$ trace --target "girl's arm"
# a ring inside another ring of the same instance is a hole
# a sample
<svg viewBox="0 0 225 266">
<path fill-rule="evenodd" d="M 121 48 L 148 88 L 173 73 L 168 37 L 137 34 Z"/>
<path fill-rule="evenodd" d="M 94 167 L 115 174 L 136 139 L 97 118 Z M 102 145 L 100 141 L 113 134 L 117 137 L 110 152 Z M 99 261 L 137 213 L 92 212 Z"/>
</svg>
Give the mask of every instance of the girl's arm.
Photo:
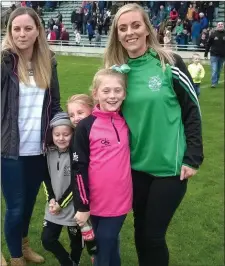
<svg viewBox="0 0 225 266">
<path fill-rule="evenodd" d="M 89 193 L 88 176 L 89 156 L 90 152 L 89 147 L 89 134 L 88 130 L 86 126 L 86 119 L 81 121 L 80 121 L 76 128 L 71 144 L 70 150 L 71 164 L 71 176 L 72 180 L 71 181 L 73 185 L 73 194 L 75 211 L 84 212 L 89 212 Z"/>
<path fill-rule="evenodd" d="M 68 206 L 68 205 L 73 199 L 72 187 L 71 183 L 67 189 L 66 189 L 61 198 L 57 201 L 60 207 L 60 208 L 64 208 Z"/>
<path fill-rule="evenodd" d="M 46 162 L 45 173 L 43 182 L 44 190 L 46 197 L 47 202 L 50 202 L 51 199 L 55 199 L 55 195 L 52 187 L 51 180 L 49 173 L 49 171 L 47 163 L 47 159 L 45 156 Z"/>
</svg>

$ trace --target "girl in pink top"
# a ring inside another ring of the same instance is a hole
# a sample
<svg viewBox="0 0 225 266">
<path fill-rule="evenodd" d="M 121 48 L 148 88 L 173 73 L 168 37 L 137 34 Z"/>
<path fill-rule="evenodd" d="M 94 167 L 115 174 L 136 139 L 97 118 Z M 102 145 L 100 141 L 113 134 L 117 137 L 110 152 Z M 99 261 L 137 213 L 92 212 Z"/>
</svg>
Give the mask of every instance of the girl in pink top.
<svg viewBox="0 0 225 266">
<path fill-rule="evenodd" d="M 98 249 L 98 253 L 94 261 L 94 265 L 101 266 L 121 266 L 119 251 L 118 240 L 119 234 L 127 214 L 132 209 L 132 186 L 129 143 L 129 132 L 125 121 L 120 112 L 120 107 L 126 95 L 126 79 L 124 73 L 129 72 L 129 68 L 126 64 L 119 67 L 114 66 L 110 69 L 105 69 L 98 71 L 94 77 L 92 85 L 92 90 L 93 98 L 97 103 L 91 115 L 84 119 L 78 123 L 71 148 L 72 164 L 72 176 L 75 189 L 74 198 L 75 208 L 77 211 L 75 218 L 79 225 L 83 226 L 88 219 L 90 215 L 97 242 Z"/>
</svg>

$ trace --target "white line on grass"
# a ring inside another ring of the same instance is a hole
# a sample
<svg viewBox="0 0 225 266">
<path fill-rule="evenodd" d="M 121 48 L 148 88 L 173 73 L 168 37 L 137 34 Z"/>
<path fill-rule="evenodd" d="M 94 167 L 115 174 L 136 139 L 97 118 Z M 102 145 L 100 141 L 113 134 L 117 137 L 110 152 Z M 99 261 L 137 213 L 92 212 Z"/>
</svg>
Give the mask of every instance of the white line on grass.
<svg viewBox="0 0 225 266">
<path fill-rule="evenodd" d="M 204 89 L 212 86 L 210 85 L 212 84 L 207 84 L 200 87 L 202 89 L 203 88 Z M 221 84 L 225 82 L 224 81 L 220 81 L 217 83 Z"/>
</svg>

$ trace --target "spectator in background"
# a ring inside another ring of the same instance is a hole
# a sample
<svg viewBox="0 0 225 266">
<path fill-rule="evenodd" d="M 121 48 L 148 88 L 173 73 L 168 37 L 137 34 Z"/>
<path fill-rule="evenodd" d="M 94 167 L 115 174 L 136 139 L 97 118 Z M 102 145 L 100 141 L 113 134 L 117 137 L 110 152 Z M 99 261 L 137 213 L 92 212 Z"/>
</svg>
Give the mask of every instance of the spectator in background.
<svg viewBox="0 0 225 266">
<path fill-rule="evenodd" d="M 60 38 L 61 42 L 62 40 L 65 46 L 66 44 L 68 46 L 69 37 L 69 33 L 67 32 L 65 27 L 63 27 L 62 30 Z"/>
<path fill-rule="evenodd" d="M 103 25 L 103 17 L 100 13 L 99 16 L 97 18 L 97 26 L 99 34 L 102 35 Z"/>
<path fill-rule="evenodd" d="M 92 38 L 94 37 L 94 33 L 92 23 L 91 25 L 90 21 L 87 22 L 87 26 L 88 38 L 91 45 Z"/>
<path fill-rule="evenodd" d="M 61 35 L 62 29 L 64 26 L 64 24 L 59 21 L 61 20 L 57 19 L 55 23 L 55 24 L 58 28 L 60 36 Z"/>
<path fill-rule="evenodd" d="M 199 11 L 197 6 L 195 4 L 194 6 L 193 17 L 193 21 L 199 20 L 200 19 L 199 15 Z"/>
<path fill-rule="evenodd" d="M 163 5 L 160 5 L 160 9 L 158 15 L 160 23 L 164 21 L 166 19 L 167 15 Z"/>
<path fill-rule="evenodd" d="M 210 2 L 208 7 L 207 10 L 207 18 L 209 23 L 209 27 L 211 28 L 213 27 L 213 23 L 215 8 L 213 4 L 213 2 Z"/>
<path fill-rule="evenodd" d="M 178 13 L 176 9 L 177 8 L 173 8 L 170 12 L 170 18 L 171 20 L 176 22 L 178 18 Z"/>
<path fill-rule="evenodd" d="M 104 11 L 105 1 L 98 1 L 98 5 L 99 11 L 102 16 L 104 15 Z"/>
<path fill-rule="evenodd" d="M 56 33 L 53 29 L 51 30 L 50 28 L 47 36 L 47 40 L 50 42 L 48 43 L 54 45 L 56 42 Z"/>
<path fill-rule="evenodd" d="M 32 8 L 32 1 L 26 1 L 26 6 Z"/>
<path fill-rule="evenodd" d="M 207 41 L 206 36 L 207 35 L 203 32 L 201 35 L 199 45 L 200 48 L 206 48 Z"/>
<path fill-rule="evenodd" d="M 191 24 L 193 20 L 193 15 L 194 9 L 192 4 L 190 4 L 188 9 L 187 12 L 186 17 Z"/>
<path fill-rule="evenodd" d="M 178 18 L 178 13 L 176 9 L 174 7 L 170 12 L 170 19 L 172 22 L 172 24 L 173 28 L 176 24 L 176 22 Z"/>
<path fill-rule="evenodd" d="M 188 43 L 188 33 L 187 29 L 183 29 L 182 33 L 177 36 L 176 39 L 178 45 L 181 45 L 185 48 Z"/>
<path fill-rule="evenodd" d="M 210 50 L 211 74 L 211 87 L 214 88 L 218 85 L 220 74 L 223 64 L 225 60 L 225 37 L 224 24 L 223 22 L 219 22 L 215 31 L 211 34 L 207 43 L 205 52 L 204 57 L 207 58 L 209 50 Z"/>
<path fill-rule="evenodd" d="M 91 15 L 90 19 L 93 29 L 93 31 L 95 31 L 97 24 L 97 17 L 95 12 L 92 12 L 92 17 Z"/>
<path fill-rule="evenodd" d="M 191 29 L 192 25 L 190 21 L 187 19 L 185 19 L 183 23 L 183 28 L 186 29 L 189 34 L 191 33 Z"/>
<path fill-rule="evenodd" d="M 178 10 L 179 18 L 182 20 L 184 20 L 186 16 L 187 12 L 186 3 L 184 5 L 184 2 L 181 2 L 180 4 L 180 8 Z"/>
<path fill-rule="evenodd" d="M 103 22 L 103 26 L 105 33 L 105 35 L 107 35 L 109 30 L 110 22 L 110 17 L 106 14 L 105 14 Z"/>
<path fill-rule="evenodd" d="M 192 42 L 194 45 L 198 45 L 199 44 L 199 40 L 201 33 L 201 26 L 199 20 L 194 20 L 192 24 L 191 32 L 191 36 Z"/>
<path fill-rule="evenodd" d="M 160 23 L 159 17 L 155 15 L 154 15 L 151 20 L 151 23 L 156 31 L 158 31 Z"/>
<path fill-rule="evenodd" d="M 83 33 L 84 35 L 87 34 L 87 23 L 90 17 L 90 13 L 89 13 L 88 9 L 84 9 L 83 20 Z"/>
<path fill-rule="evenodd" d="M 163 39 L 164 43 L 164 47 L 169 48 L 171 47 L 172 37 L 171 31 L 167 30 L 166 29 L 165 35 Z"/>
<path fill-rule="evenodd" d="M 201 12 L 199 15 L 200 19 L 201 31 L 201 33 L 203 29 L 207 29 L 208 27 L 208 20 L 205 16 L 204 13 Z"/>
<path fill-rule="evenodd" d="M 77 27 L 77 13 L 76 9 L 74 9 L 71 14 L 71 21 L 73 32 Z"/>
<path fill-rule="evenodd" d="M 74 31 L 75 37 L 75 41 L 76 45 L 80 45 L 81 40 L 81 36 L 79 31 L 77 30 Z"/>
<path fill-rule="evenodd" d="M 101 45 L 101 35 L 100 35 L 98 30 L 96 30 L 95 33 L 95 45 L 98 47 L 102 46 Z"/>
<path fill-rule="evenodd" d="M 53 31 L 54 31 L 56 36 L 56 40 L 59 40 L 60 38 L 60 33 L 57 25 L 54 25 L 53 27 Z"/>
<path fill-rule="evenodd" d="M 62 22 L 63 17 L 60 11 L 59 10 L 56 17 L 58 21 L 59 20 L 61 24 Z"/>
<path fill-rule="evenodd" d="M 188 65 L 188 70 L 193 80 L 194 84 L 194 88 L 196 93 L 199 99 L 200 93 L 200 86 L 201 82 L 205 75 L 205 71 L 204 68 L 200 62 L 200 55 L 196 53 L 194 53 L 192 57 L 192 63 Z"/>
<path fill-rule="evenodd" d="M 177 21 L 175 28 L 175 32 L 176 36 L 182 33 L 183 31 L 183 27 L 182 20 L 179 18 Z"/>
<path fill-rule="evenodd" d="M 55 21 L 54 21 L 53 17 L 51 17 L 48 22 L 48 28 L 51 30 L 53 30 L 53 26 L 55 25 Z"/>
</svg>

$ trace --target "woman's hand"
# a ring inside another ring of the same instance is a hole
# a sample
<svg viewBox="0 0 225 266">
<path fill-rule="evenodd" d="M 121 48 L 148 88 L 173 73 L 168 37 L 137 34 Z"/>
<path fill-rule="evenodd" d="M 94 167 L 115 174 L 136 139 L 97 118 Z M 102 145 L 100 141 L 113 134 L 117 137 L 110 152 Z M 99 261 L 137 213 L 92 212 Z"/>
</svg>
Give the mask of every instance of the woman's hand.
<svg viewBox="0 0 225 266">
<path fill-rule="evenodd" d="M 81 227 L 86 223 L 90 216 L 90 212 L 79 212 L 79 211 L 75 214 L 74 218 L 78 225 Z"/>
<path fill-rule="evenodd" d="M 187 179 L 193 176 L 197 173 L 197 170 L 194 169 L 185 165 L 183 165 L 181 169 L 180 179 L 181 181 L 185 179 Z"/>
</svg>

